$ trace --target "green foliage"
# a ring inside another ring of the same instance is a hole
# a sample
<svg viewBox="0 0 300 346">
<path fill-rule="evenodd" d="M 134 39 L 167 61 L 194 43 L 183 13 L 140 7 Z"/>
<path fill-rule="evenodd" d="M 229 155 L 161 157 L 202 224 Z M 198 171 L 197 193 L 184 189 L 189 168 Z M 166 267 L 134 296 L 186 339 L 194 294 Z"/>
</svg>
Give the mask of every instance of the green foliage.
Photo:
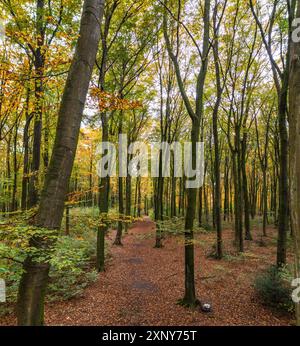
<svg viewBox="0 0 300 346">
<path fill-rule="evenodd" d="M 272 266 L 263 273 L 258 276 L 255 281 L 255 288 L 259 296 L 260 296 L 264 303 L 271 307 L 281 310 L 292 312 L 294 309 L 294 305 L 291 296 L 292 293 L 291 282 L 293 278 L 289 269 L 286 267 L 279 269 L 275 266 Z"/>
<path fill-rule="evenodd" d="M 97 230 L 98 227 L 102 225 L 106 225 L 107 227 L 112 229 L 116 228 L 119 221 L 125 224 L 130 224 L 138 219 L 131 216 L 123 215 L 118 212 L 117 208 L 111 208 L 107 214 L 105 213 L 99 214 L 99 209 L 94 207 L 91 208 L 88 207 L 84 208 L 70 208 L 70 226 L 72 230 L 72 234 L 81 235 L 83 230 L 90 229 Z"/>
<path fill-rule="evenodd" d="M 163 221 L 157 221 L 157 223 L 159 226 L 162 233 L 173 235 L 177 235 L 183 233 L 184 233 L 184 218 L 180 217 L 173 217 L 175 218 L 170 218 Z"/>
<path fill-rule="evenodd" d="M 48 289 L 46 299 L 47 301 L 64 300 L 80 295 L 86 287 L 97 279 L 97 272 L 93 269 L 96 250 L 96 237 L 95 232 L 88 230 L 84 228 L 80 236 L 76 235 L 71 237 L 65 236 L 58 237 L 52 256 L 50 260 L 51 266 Z M 7 288 L 7 304 L 1 304 L 0 315 L 10 311 L 12 307 L 12 303 L 16 302 L 19 281 L 22 273 L 22 266 L 19 262 L 2 259 L 0 262 L 0 277 L 6 280 Z M 11 254 L 15 260 L 22 260 L 22 255 L 17 253 L 18 249 L 14 249 Z"/>
<path fill-rule="evenodd" d="M 203 230 L 209 232 L 214 231 L 214 229 L 212 225 L 213 224 L 211 224 L 207 222 L 203 223 L 202 226 Z"/>
<path fill-rule="evenodd" d="M 165 221 L 156 221 L 159 225 L 162 232 L 163 233 L 173 235 L 177 235 L 184 234 L 185 230 L 185 218 L 183 217 L 172 217 L 174 218 L 170 218 L 163 220 Z M 207 231 L 202 227 L 198 227 L 195 221 L 194 229 L 192 230 L 196 233 L 204 233 Z"/>
</svg>

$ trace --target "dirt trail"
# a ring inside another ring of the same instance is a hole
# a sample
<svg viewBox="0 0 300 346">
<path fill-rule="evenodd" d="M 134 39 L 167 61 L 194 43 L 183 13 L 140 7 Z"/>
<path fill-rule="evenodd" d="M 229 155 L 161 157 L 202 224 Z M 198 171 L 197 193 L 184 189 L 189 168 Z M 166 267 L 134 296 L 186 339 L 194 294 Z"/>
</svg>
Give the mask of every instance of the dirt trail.
<svg viewBox="0 0 300 346">
<path fill-rule="evenodd" d="M 192 311 L 176 305 L 176 301 L 183 296 L 184 276 L 183 268 L 184 252 L 183 244 L 178 237 L 171 237 L 165 240 L 163 249 L 157 249 L 153 247 L 155 234 L 153 221 L 147 220 L 136 223 L 123 238 L 123 247 L 112 246 L 111 250 L 112 256 L 108 263 L 105 273 L 101 273 L 97 281 L 85 290 L 83 297 L 64 302 L 58 302 L 46 305 L 46 325 L 53 325 L 201 325 L 290 325 L 290 316 L 278 314 L 263 306 L 258 300 L 252 287 L 253 279 L 258 270 L 265 268 L 274 260 L 275 249 L 257 247 L 254 243 L 248 246 L 252 254 L 243 261 L 218 261 L 205 257 L 214 242 L 214 233 L 203 234 L 199 235 L 199 243 L 196 247 L 196 266 L 197 296 L 204 302 L 212 302 L 213 312 L 206 315 L 198 310 Z M 226 231 L 223 236 L 229 240 L 232 236 L 231 231 Z M 113 240 L 115 233 L 110 234 L 109 242 Z"/>
</svg>

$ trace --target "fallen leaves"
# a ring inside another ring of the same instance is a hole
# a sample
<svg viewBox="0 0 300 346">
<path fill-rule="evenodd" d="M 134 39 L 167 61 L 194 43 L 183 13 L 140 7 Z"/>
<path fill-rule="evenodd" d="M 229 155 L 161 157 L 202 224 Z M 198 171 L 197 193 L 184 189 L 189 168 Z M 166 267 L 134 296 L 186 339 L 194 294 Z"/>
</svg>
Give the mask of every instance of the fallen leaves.
<svg viewBox="0 0 300 346">
<path fill-rule="evenodd" d="M 269 240 L 268 247 L 260 247 L 254 242 L 246 242 L 246 259 L 242 261 L 236 260 L 232 257 L 221 261 L 206 257 L 215 241 L 215 234 L 211 232 L 196 236 L 206 241 L 196 246 L 195 262 L 197 295 L 202 304 L 208 303 L 212 305 L 212 313 L 203 313 L 198 310 L 190 310 L 176 304 L 177 300 L 183 296 L 184 278 L 184 249 L 175 235 L 164 240 L 164 247 L 160 249 L 154 249 L 155 232 L 152 221 L 138 221 L 123 238 L 123 247 L 111 246 L 112 259 L 107 265 L 106 271 L 100 274 L 97 282 L 86 289 L 83 296 L 66 302 L 59 302 L 48 304 L 46 308 L 46 325 L 123 325 L 127 326 L 150 325 L 156 326 L 163 325 L 209 326 L 218 325 L 248 325 L 257 326 L 290 325 L 292 316 L 282 315 L 262 305 L 255 293 L 252 285 L 255 275 L 275 260 L 274 244 Z M 224 231 L 224 242 L 226 250 L 230 248 L 232 241 L 232 230 Z M 2 319 L 0 325 L 15 324 L 13 316 Z M 114 237 L 111 233 L 108 239 L 112 245 Z M 254 236 L 258 236 L 254 231 Z"/>
</svg>

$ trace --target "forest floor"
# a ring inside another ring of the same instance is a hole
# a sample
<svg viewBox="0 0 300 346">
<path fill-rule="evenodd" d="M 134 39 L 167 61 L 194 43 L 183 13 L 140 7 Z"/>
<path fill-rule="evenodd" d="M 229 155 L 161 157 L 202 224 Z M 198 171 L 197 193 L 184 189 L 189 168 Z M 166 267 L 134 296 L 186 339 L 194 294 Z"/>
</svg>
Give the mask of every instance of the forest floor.
<svg viewBox="0 0 300 346">
<path fill-rule="evenodd" d="M 181 236 L 168 236 L 163 242 L 164 246 L 160 249 L 154 248 L 155 226 L 148 218 L 134 224 L 129 230 L 128 234 L 124 235 L 122 247 L 111 246 L 111 255 L 106 267 L 106 271 L 100 274 L 96 282 L 86 289 L 82 297 L 72 299 L 68 301 L 51 303 L 47 304 L 45 313 L 47 325 L 124 325 L 128 326 L 149 325 L 187 325 L 191 326 L 238 325 L 272 326 L 277 325 L 291 325 L 293 316 L 275 311 L 263 305 L 255 294 L 253 283 L 257 274 L 275 262 L 276 253 L 275 230 L 268 229 L 268 237 L 264 239 L 265 246 L 261 246 L 259 241 L 260 237 L 258 231 L 253 231 L 255 241 L 245 243 L 245 254 L 237 256 L 228 255 L 222 260 L 216 260 L 208 256 L 212 249 L 215 239 L 215 234 L 211 232 L 197 234 L 195 261 L 197 295 L 202 303 L 211 303 L 213 310 L 209 313 L 200 312 L 199 309 L 190 310 L 176 304 L 177 300 L 183 296 L 184 282 L 184 248 Z M 232 230 L 224 230 L 224 247 L 230 252 L 232 240 Z M 15 324 L 15 320 L 11 315 L 3 319 L 1 324 Z M 108 240 L 111 244 L 115 234 L 111 231 Z"/>
</svg>

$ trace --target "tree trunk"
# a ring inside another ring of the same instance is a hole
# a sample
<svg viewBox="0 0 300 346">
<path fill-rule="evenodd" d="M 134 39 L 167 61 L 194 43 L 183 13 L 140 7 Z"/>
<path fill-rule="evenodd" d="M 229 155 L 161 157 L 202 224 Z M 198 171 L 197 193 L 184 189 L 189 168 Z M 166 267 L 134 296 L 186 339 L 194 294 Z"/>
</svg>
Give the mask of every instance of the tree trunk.
<svg viewBox="0 0 300 346">
<path fill-rule="evenodd" d="M 229 169 L 228 160 L 228 156 L 226 155 L 225 159 L 225 163 L 224 184 L 224 213 L 223 220 L 226 221 L 226 220 L 229 221 Z"/>
<path fill-rule="evenodd" d="M 126 212 L 126 216 L 129 217 L 131 216 L 131 192 L 132 194 L 131 187 L 131 176 L 128 174 L 126 178 L 126 183 L 125 181 L 126 187 L 126 207 L 125 205 Z M 125 232 L 127 232 L 128 228 L 128 223 L 126 223 L 125 228 Z"/>
<path fill-rule="evenodd" d="M 241 159 L 242 173 L 242 186 L 244 205 L 244 213 L 245 233 L 245 239 L 248 240 L 252 240 L 252 237 L 250 227 L 250 206 L 249 201 L 248 182 L 246 170 L 246 160 L 247 140 L 247 136 L 245 133 L 244 136 L 242 143 L 242 155 Z"/>
<path fill-rule="evenodd" d="M 123 179 L 124 178 L 120 177 L 118 179 L 118 184 L 119 192 L 118 190 L 119 198 L 119 218 L 122 217 L 123 217 L 124 211 L 123 192 Z M 122 221 L 118 221 L 118 227 L 115 240 L 114 243 L 116 245 L 122 245 L 122 237 L 123 225 Z"/>
<path fill-rule="evenodd" d="M 194 306 L 197 302 L 195 290 L 194 259 L 194 234 L 193 229 L 196 207 L 197 189 L 193 188 L 187 189 L 187 207 L 185 221 L 185 294 L 183 300 L 183 304 L 190 306 Z M 195 120 L 193 122 L 191 134 L 192 152 L 192 161 L 193 167 L 196 167 L 196 143 L 198 142 L 199 136 L 200 124 Z"/>
<path fill-rule="evenodd" d="M 70 206 L 68 205 L 66 205 L 65 212 L 65 222 L 66 220 L 65 227 L 65 235 L 68 236 L 70 235 Z"/>
<path fill-rule="evenodd" d="M 156 230 L 155 244 L 155 248 L 161 248 L 162 246 L 162 241 L 161 243 L 162 238 L 161 229 L 159 222 L 164 220 L 163 219 L 163 197 L 164 183 L 164 179 L 162 175 L 162 150 L 160 150 L 159 157 L 159 177 L 157 178 L 156 189 L 156 199 L 155 203 L 156 207 L 155 210 Z"/>
<path fill-rule="evenodd" d="M 17 210 L 18 206 L 17 200 L 16 197 L 17 192 L 18 172 L 17 152 L 17 148 L 18 128 L 18 124 L 16 124 L 14 137 L 13 146 L 13 150 L 14 154 L 13 159 L 13 184 L 12 195 L 11 206 L 10 211 L 14 211 Z"/>
<path fill-rule="evenodd" d="M 23 150 L 24 154 L 23 159 L 23 167 L 22 186 L 21 207 L 22 211 L 27 209 L 27 192 L 28 184 L 29 162 L 29 130 L 30 124 L 32 117 L 29 113 L 30 91 L 29 87 L 28 89 L 27 87 L 26 102 L 26 120 L 23 132 Z"/>
<path fill-rule="evenodd" d="M 295 249 L 295 278 L 300 279 L 300 150 L 299 152 L 300 144 L 300 43 L 295 42 L 291 44 L 291 71 L 289 84 L 290 88 L 289 99 L 289 132 L 290 136 L 289 138 L 290 182 L 290 194 L 291 216 L 291 224 Z M 296 311 L 297 325 L 300 326 L 300 305 L 299 301 L 296 305 Z M 300 18 L 300 0 L 297 0 L 297 18 Z"/>
<path fill-rule="evenodd" d="M 100 35 L 100 23 L 103 10 L 103 0 L 85 0 L 83 10 L 79 37 L 75 53 L 66 84 L 59 112 L 56 136 L 49 168 L 46 177 L 39 208 L 35 221 L 35 226 L 52 230 L 60 230 L 64 209 L 64 205 L 76 151 L 83 111 L 99 43 Z M 24 271 L 20 282 L 17 305 L 18 325 L 42 325 L 44 321 L 44 296 L 46 291 L 49 268 L 49 262 L 40 262 L 33 257 L 28 257 L 25 261 L 23 267 Z M 39 249 L 48 250 L 54 243 L 48 241 L 38 242 Z"/>
<path fill-rule="evenodd" d="M 279 188 L 279 203 L 278 226 L 278 232 L 277 255 L 277 266 L 280 267 L 286 264 L 287 235 L 288 227 L 288 219 L 289 215 L 288 210 L 288 200 L 289 196 L 288 189 L 288 139 L 286 119 L 287 111 L 287 101 L 288 85 L 283 85 L 281 93 L 279 103 L 279 121 L 280 143 L 280 165 Z M 285 73 L 288 74 L 287 70 Z"/>
<path fill-rule="evenodd" d="M 217 234 L 217 258 L 222 260 L 223 254 L 222 236 L 221 213 L 221 197 L 220 174 L 220 158 L 219 145 L 218 122 L 218 114 L 221 102 L 222 95 L 223 89 L 221 85 L 221 81 L 220 68 L 218 60 L 219 51 L 218 32 L 216 25 L 217 7 L 215 7 L 214 14 L 214 25 L 216 36 L 215 43 L 213 48 L 215 69 L 216 73 L 217 94 L 217 98 L 214 106 L 213 113 L 213 127 L 214 149 L 214 183 L 215 181 L 214 190 L 214 204 L 213 208 L 214 212 L 214 221 L 215 227 Z"/>
<path fill-rule="evenodd" d="M 97 236 L 97 246 L 96 267 L 99 273 L 100 272 L 104 271 L 105 253 L 105 235 L 107 231 L 108 227 L 105 223 L 106 214 L 108 213 L 109 205 L 108 198 L 109 200 L 109 187 L 110 181 L 109 176 L 99 178 L 99 203 L 100 221 L 101 225 L 98 227 Z M 106 113 L 102 113 L 101 117 L 102 123 L 102 142 L 108 142 L 109 137 L 108 128 L 108 121 Z"/>
<path fill-rule="evenodd" d="M 123 186 L 123 177 L 119 176 L 118 181 L 118 200 L 119 214 L 119 218 L 123 218 L 124 212 L 124 205 Z M 119 220 L 115 239 L 114 244 L 119 246 L 122 245 L 122 240 L 123 224 L 122 220 Z M 120 113 L 120 117 L 118 129 L 118 133 L 119 137 L 122 133 L 123 129 L 123 121 L 122 116 L 123 118 L 123 112 L 121 111 Z"/>
<path fill-rule="evenodd" d="M 233 155 L 232 162 L 233 160 L 233 169 L 234 191 L 234 205 L 235 227 L 235 245 L 236 247 L 239 252 L 243 252 L 243 235 L 242 212 L 242 202 L 241 187 L 240 166 L 238 156 L 238 152 L 234 152 Z"/>
<path fill-rule="evenodd" d="M 36 206 L 38 202 L 38 188 L 41 151 L 42 129 L 43 103 L 43 80 L 45 60 L 44 54 L 42 50 L 44 43 L 44 38 L 45 34 L 44 27 L 44 0 L 37 0 L 36 19 L 37 45 L 34 56 L 35 80 L 35 109 L 33 139 L 31 174 L 29 181 L 29 208 Z"/>
<path fill-rule="evenodd" d="M 266 171 L 267 170 L 263 169 L 263 184 L 262 188 L 263 208 L 263 236 L 267 236 L 266 228 L 267 224 L 267 182 Z"/>
</svg>

